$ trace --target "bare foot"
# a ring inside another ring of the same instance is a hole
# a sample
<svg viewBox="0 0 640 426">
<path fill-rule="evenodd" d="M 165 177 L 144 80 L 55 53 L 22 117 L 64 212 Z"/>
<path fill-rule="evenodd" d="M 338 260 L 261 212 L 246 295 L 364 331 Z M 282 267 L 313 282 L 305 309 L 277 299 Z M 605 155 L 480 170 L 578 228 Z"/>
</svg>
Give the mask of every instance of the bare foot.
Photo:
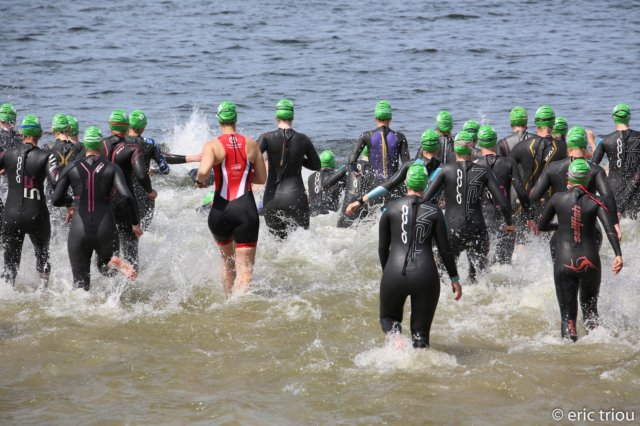
<svg viewBox="0 0 640 426">
<path fill-rule="evenodd" d="M 116 270 L 132 281 L 135 281 L 137 277 L 137 273 L 131 264 L 124 260 L 116 256 L 113 256 L 110 261 L 107 265 L 108 267 Z"/>
</svg>

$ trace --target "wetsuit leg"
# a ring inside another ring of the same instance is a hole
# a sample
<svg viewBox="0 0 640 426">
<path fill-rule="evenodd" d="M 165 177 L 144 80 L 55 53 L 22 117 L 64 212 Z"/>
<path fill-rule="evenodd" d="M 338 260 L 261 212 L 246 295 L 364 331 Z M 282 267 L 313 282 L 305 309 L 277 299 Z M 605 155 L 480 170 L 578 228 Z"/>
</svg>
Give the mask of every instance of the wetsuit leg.
<svg viewBox="0 0 640 426">
<path fill-rule="evenodd" d="M 380 321 L 383 332 L 387 333 L 392 332 L 402 332 L 401 324 L 403 317 L 403 310 L 406 299 L 409 294 L 408 289 L 405 282 L 406 278 L 402 277 L 400 271 L 393 271 L 388 268 L 383 272 L 380 287 Z"/>
<path fill-rule="evenodd" d="M 288 228 L 298 227 L 309 228 L 310 220 L 309 208 L 306 193 L 297 193 L 291 192 L 279 194 L 265 207 L 265 221 L 271 233 L 283 239 L 288 236 Z"/>
<path fill-rule="evenodd" d="M 41 215 L 40 220 L 35 227 L 32 232 L 29 233 L 29 237 L 34 247 L 36 262 L 36 272 L 49 274 L 51 268 L 50 261 L 49 246 L 51 235 L 51 227 L 48 215 Z"/>
<path fill-rule="evenodd" d="M 567 271 L 560 265 L 555 267 L 554 278 L 556 289 L 556 293 L 559 304 L 561 320 L 561 337 L 570 339 L 576 342 L 577 338 L 576 325 L 578 305 L 579 280 L 574 273 Z"/>
<path fill-rule="evenodd" d="M 90 287 L 90 263 L 93 250 L 88 246 L 87 238 L 82 230 L 82 222 L 79 220 L 74 220 L 69 234 L 68 243 L 68 251 L 74 282 L 75 288 L 82 288 L 88 291 Z"/>
<path fill-rule="evenodd" d="M 411 329 L 413 344 L 414 348 L 423 348 L 429 346 L 429 341 L 430 329 L 437 306 L 440 293 L 440 281 L 437 273 L 427 271 L 415 276 L 411 288 Z"/>
<path fill-rule="evenodd" d="M 134 181 L 134 196 L 136 200 L 138 206 L 140 218 L 140 225 L 144 232 L 149 228 L 154 214 L 155 206 L 155 201 L 149 199 L 146 193 L 140 184 L 136 181 Z"/>
<path fill-rule="evenodd" d="M 20 227 L 9 223 L 4 223 L 3 226 L 2 240 L 4 252 L 4 270 L 3 277 L 9 284 L 14 285 L 16 276 L 20 265 L 22 250 L 25 234 Z"/>
<path fill-rule="evenodd" d="M 226 245 L 232 241 L 232 234 L 235 224 L 231 223 L 230 219 L 234 219 L 230 215 L 226 215 L 226 210 L 230 203 L 225 199 L 216 195 L 211 209 L 208 216 L 208 226 L 216 241 L 220 245 Z"/>
<path fill-rule="evenodd" d="M 131 264 L 136 272 L 139 272 L 138 253 L 138 241 L 132 229 L 132 224 L 130 221 L 128 212 L 126 210 L 126 205 L 114 202 L 112 205 L 117 228 L 121 246 L 122 257 L 129 263 Z"/>
<path fill-rule="evenodd" d="M 592 330 L 598 326 L 598 314 L 597 305 L 601 279 L 601 270 L 599 266 L 598 269 L 592 269 L 583 273 L 580 279 L 580 289 L 579 293 L 580 297 L 580 303 L 582 310 L 585 327 L 587 331 Z"/>
<path fill-rule="evenodd" d="M 105 216 L 100 224 L 94 246 L 96 253 L 96 263 L 100 273 L 105 276 L 113 276 L 117 274 L 117 271 L 107 266 L 113 256 L 118 254 L 120 243 L 119 236 L 116 225 L 109 216 Z"/>
<path fill-rule="evenodd" d="M 477 272 L 486 270 L 488 262 L 489 246 L 489 237 L 486 229 L 480 229 L 468 235 L 466 243 L 467 253 L 470 266 L 469 273 L 469 277 L 472 282 L 476 282 Z"/>
</svg>

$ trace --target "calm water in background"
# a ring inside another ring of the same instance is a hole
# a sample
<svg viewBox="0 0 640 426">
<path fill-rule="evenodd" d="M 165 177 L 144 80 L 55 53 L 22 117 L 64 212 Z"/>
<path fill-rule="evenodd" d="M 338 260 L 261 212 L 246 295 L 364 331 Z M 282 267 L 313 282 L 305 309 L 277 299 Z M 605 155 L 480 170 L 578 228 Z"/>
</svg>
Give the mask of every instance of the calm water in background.
<svg viewBox="0 0 640 426">
<path fill-rule="evenodd" d="M 552 424 L 551 410 L 612 409 L 633 410 L 640 419 L 640 323 L 637 251 L 640 247 L 637 223 L 623 220 L 625 269 L 618 278 L 604 272 L 600 305 L 604 327 L 572 346 L 559 340 L 558 314 L 547 243 L 537 240 L 515 255 L 512 267 L 495 267 L 475 286 L 465 286 L 463 299 L 455 304 L 445 282 L 428 351 L 394 350 L 384 340 L 377 321 L 379 272 L 376 221 L 349 230 L 335 229 L 335 214 L 314 219 L 310 231 L 299 230 L 284 244 L 271 239 L 262 227 L 256 270 L 256 294 L 226 303 L 221 289 L 219 259 L 203 215 L 195 211 L 205 191 L 192 189 L 185 166 L 176 166 L 171 175 L 153 180 L 160 193 L 154 225 L 141 240 L 142 273 L 135 285 L 96 276 L 91 293 L 73 292 L 63 229 L 54 237 L 52 282 L 48 293 L 37 288 L 31 244 L 26 243 L 16 290 L 0 285 L 0 424 L 178 424 L 182 423 L 269 424 L 385 423 L 394 424 Z M 319 149 L 330 147 L 343 159 L 360 132 L 373 126 L 372 109 L 380 98 L 392 100 L 395 128 L 405 131 L 414 152 L 423 129 L 431 127 L 440 108 L 452 111 L 457 129 L 470 117 L 494 124 L 501 136 L 508 132 L 508 112 L 515 103 L 527 107 L 530 115 L 545 102 L 571 123 L 589 125 L 598 133 L 609 133 L 612 106 L 623 101 L 639 112 L 640 4 L 636 2 L 453 2 L 389 4 L 284 1 L 275 5 L 252 0 L 243 2 L 149 1 L 3 4 L 0 22 L 3 38 L 0 60 L 0 101 L 12 100 L 21 116 L 36 112 L 47 125 L 56 112 L 75 113 L 83 127 L 97 123 L 104 129 L 112 108 L 144 109 L 150 120 L 147 133 L 176 153 L 198 152 L 203 142 L 215 135 L 214 108 L 224 98 L 238 103 L 241 130 L 254 137 L 273 127 L 273 109 L 278 98 L 289 96 L 296 105 L 296 128 L 310 135 Z M 612 253 L 606 242 L 602 251 L 603 265 L 611 265 Z"/>
</svg>

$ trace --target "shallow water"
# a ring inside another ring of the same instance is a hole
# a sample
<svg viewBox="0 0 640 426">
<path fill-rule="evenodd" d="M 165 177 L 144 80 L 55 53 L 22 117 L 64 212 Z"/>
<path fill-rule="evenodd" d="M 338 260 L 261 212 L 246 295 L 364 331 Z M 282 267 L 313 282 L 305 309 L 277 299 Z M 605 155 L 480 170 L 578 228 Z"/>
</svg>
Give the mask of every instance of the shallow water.
<svg viewBox="0 0 640 426">
<path fill-rule="evenodd" d="M 640 417 L 639 267 L 633 257 L 640 247 L 640 230 L 634 221 L 623 220 L 625 267 L 619 277 L 604 272 L 600 303 L 602 326 L 592 334 L 571 345 L 559 340 L 559 317 L 547 242 L 537 240 L 515 253 L 513 265 L 495 267 L 475 285 L 465 283 L 466 265 L 460 261 L 465 296 L 456 303 L 445 282 L 432 331 L 430 350 L 398 349 L 384 339 L 377 320 L 379 271 L 376 220 L 352 229 L 336 229 L 336 214 L 313 218 L 310 231 L 298 230 L 284 243 L 273 240 L 262 226 L 252 295 L 225 301 L 220 280 L 219 258 L 203 214 L 194 211 L 206 191 L 193 189 L 185 166 L 175 166 L 170 176 L 153 178 L 160 195 L 153 225 L 140 241 L 142 271 L 136 284 L 100 277 L 94 267 L 91 293 L 73 291 L 63 229 L 54 237 L 50 289 L 38 288 L 31 245 L 26 242 L 16 290 L 0 285 L 0 424 L 550 424 L 552 410 L 627 410 Z M 150 118 L 148 134 L 176 153 L 196 152 L 215 132 L 213 111 L 220 99 L 229 98 L 238 103 L 242 131 L 254 136 L 272 128 L 273 105 L 283 95 L 296 102 L 296 127 L 312 136 L 318 148 L 332 147 L 342 159 L 359 133 L 372 126 L 372 109 L 378 98 L 389 97 L 394 107 L 394 127 L 405 131 L 414 152 L 420 132 L 431 126 L 438 109 L 450 108 L 459 127 L 467 117 L 493 122 L 504 135 L 509 108 L 518 102 L 533 112 L 540 103 L 549 103 L 572 124 L 590 123 L 598 134 L 610 132 L 610 109 L 622 100 L 637 108 L 639 74 L 632 71 L 640 50 L 639 4 L 527 2 L 513 3 L 443 2 L 375 9 L 362 2 L 340 5 L 330 2 L 285 2 L 278 8 L 254 1 L 211 6 L 208 2 L 184 1 L 51 4 L 42 2 L 6 5 L 0 22 L 7 35 L 0 61 L 0 100 L 11 99 L 20 113 L 37 112 L 45 123 L 58 111 L 75 113 L 82 125 L 105 122 L 112 107 L 143 108 Z M 613 252 L 603 244 L 603 265 L 611 265 Z M 548 26 L 536 22 L 536 13 L 544 14 Z"/>
</svg>

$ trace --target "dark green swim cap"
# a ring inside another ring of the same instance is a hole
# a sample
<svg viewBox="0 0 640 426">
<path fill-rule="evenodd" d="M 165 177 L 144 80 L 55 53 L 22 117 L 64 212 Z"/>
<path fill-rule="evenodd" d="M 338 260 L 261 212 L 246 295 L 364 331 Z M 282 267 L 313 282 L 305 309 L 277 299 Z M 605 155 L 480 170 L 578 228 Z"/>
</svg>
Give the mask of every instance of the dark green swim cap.
<svg viewBox="0 0 640 426">
<path fill-rule="evenodd" d="M 146 128 L 147 124 L 147 118 L 143 111 L 139 110 L 135 110 L 131 112 L 129 118 L 129 122 L 130 128 L 135 129 L 142 129 Z"/>
<path fill-rule="evenodd" d="M 72 115 L 67 115 L 66 117 L 68 121 L 69 125 L 69 129 L 68 134 L 72 136 L 75 136 L 79 134 L 79 124 L 75 117 Z"/>
<path fill-rule="evenodd" d="M 519 106 L 515 106 L 510 113 L 510 122 L 511 126 L 526 126 L 528 122 L 528 116 L 525 108 Z"/>
<path fill-rule="evenodd" d="M 90 126 L 84 131 L 83 143 L 84 147 L 89 150 L 96 150 L 100 149 L 101 144 L 103 137 L 100 129 L 96 126 Z"/>
<path fill-rule="evenodd" d="M 570 166 L 567 174 L 568 180 L 572 183 L 582 185 L 587 185 L 590 179 L 590 168 L 588 163 L 582 158 L 574 159 Z"/>
<path fill-rule="evenodd" d="M 474 120 L 468 120 L 468 121 L 464 123 L 463 128 L 464 131 L 466 131 L 472 135 L 474 141 L 478 140 L 477 139 L 477 135 L 480 128 L 480 126 L 478 122 Z"/>
<path fill-rule="evenodd" d="M 413 163 L 409 168 L 405 180 L 405 184 L 409 189 L 420 192 L 424 190 L 428 182 L 428 176 L 422 163 Z"/>
<path fill-rule="evenodd" d="M 112 111 L 109 120 L 109 126 L 111 130 L 120 132 L 124 132 L 128 130 L 129 126 L 128 117 L 126 113 L 123 109 L 116 109 Z"/>
<path fill-rule="evenodd" d="M 568 132 L 566 140 L 567 148 L 571 149 L 574 148 L 581 149 L 587 147 L 587 134 L 584 128 L 578 126 L 574 126 Z"/>
<path fill-rule="evenodd" d="M 440 111 L 437 116 L 435 125 L 437 130 L 441 132 L 446 133 L 451 132 L 453 125 L 453 119 L 451 114 L 447 111 Z"/>
<path fill-rule="evenodd" d="M 375 111 L 375 118 L 381 121 L 386 121 L 392 119 L 392 109 L 389 101 L 385 100 L 381 100 L 376 104 Z"/>
<path fill-rule="evenodd" d="M 454 150 L 456 154 L 461 155 L 468 155 L 472 153 L 471 145 L 473 141 L 472 135 L 468 132 L 463 130 L 459 132 L 456 136 L 454 143 Z"/>
<path fill-rule="evenodd" d="M 37 116 L 33 114 L 29 114 L 24 117 L 21 124 L 20 128 L 23 136 L 28 137 L 32 137 L 39 138 L 42 134 L 42 129 L 39 120 Z"/>
<path fill-rule="evenodd" d="M 495 146 L 497 142 L 497 133 L 491 125 L 484 125 L 479 128 L 478 134 L 478 145 L 485 149 L 489 149 Z"/>
<path fill-rule="evenodd" d="M 52 121 L 52 129 L 54 132 L 63 133 L 67 133 L 69 128 L 69 123 L 67 118 L 65 114 L 55 114 Z"/>
<path fill-rule="evenodd" d="M 568 130 L 568 124 L 565 118 L 561 117 L 556 117 L 552 131 L 552 134 L 565 135 L 567 134 Z"/>
<path fill-rule="evenodd" d="M 535 123 L 537 127 L 546 128 L 552 128 L 555 123 L 555 115 L 554 111 L 551 107 L 547 105 L 542 105 L 544 106 L 539 107 L 535 115 Z"/>
<path fill-rule="evenodd" d="M 0 106 L 0 121 L 10 123 L 15 123 L 17 114 L 15 109 L 11 103 L 5 103 Z"/>
<path fill-rule="evenodd" d="M 614 123 L 627 125 L 629 123 L 631 115 L 629 106 L 624 103 L 620 103 L 615 106 L 613 111 L 613 115 Z"/>
<path fill-rule="evenodd" d="M 363 156 L 368 157 L 369 155 L 369 147 L 367 146 L 365 146 L 361 154 Z"/>
<path fill-rule="evenodd" d="M 431 129 L 427 129 L 423 134 L 421 138 L 421 146 L 422 150 L 430 153 L 437 152 L 440 148 L 440 141 L 437 132 Z"/>
<path fill-rule="evenodd" d="M 335 158 L 334 153 L 330 150 L 324 150 L 320 155 L 321 168 L 335 168 Z"/>
<path fill-rule="evenodd" d="M 225 100 L 220 103 L 218 107 L 217 118 L 219 124 L 232 124 L 237 121 L 237 117 L 236 106 L 231 102 Z"/>
<path fill-rule="evenodd" d="M 294 106 L 292 102 L 288 99 L 281 99 L 276 106 L 276 118 L 282 120 L 293 120 L 294 116 Z"/>
</svg>

